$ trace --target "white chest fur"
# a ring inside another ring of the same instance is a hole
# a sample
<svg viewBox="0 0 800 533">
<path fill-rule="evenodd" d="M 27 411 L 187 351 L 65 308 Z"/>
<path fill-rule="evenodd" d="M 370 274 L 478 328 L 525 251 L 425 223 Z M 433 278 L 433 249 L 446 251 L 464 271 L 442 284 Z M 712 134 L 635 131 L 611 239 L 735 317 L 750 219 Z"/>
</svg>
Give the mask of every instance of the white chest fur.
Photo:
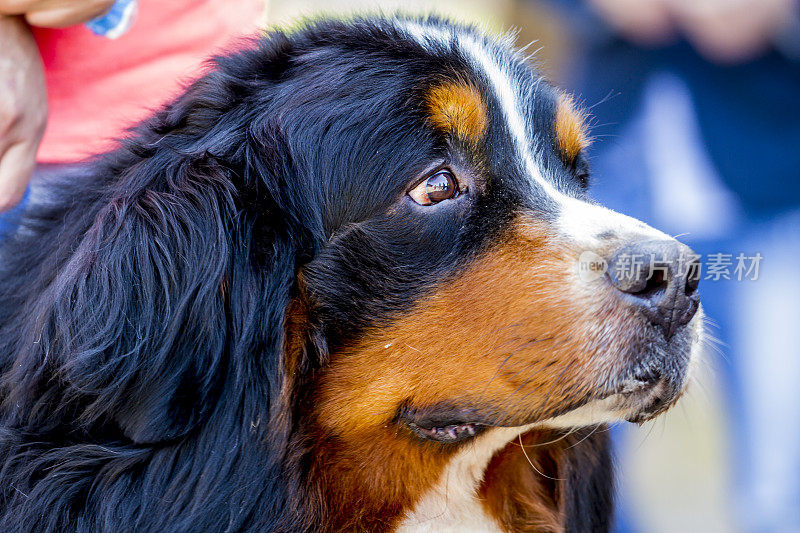
<svg viewBox="0 0 800 533">
<path fill-rule="evenodd" d="M 492 428 L 467 445 L 455 455 L 447 466 L 434 487 L 425 494 L 410 512 L 408 512 L 397 528 L 397 533 L 448 532 L 498 532 L 502 531 L 499 525 L 492 517 L 485 513 L 476 493 L 492 456 L 512 440 L 532 427 L 528 426 L 505 428 Z"/>
</svg>

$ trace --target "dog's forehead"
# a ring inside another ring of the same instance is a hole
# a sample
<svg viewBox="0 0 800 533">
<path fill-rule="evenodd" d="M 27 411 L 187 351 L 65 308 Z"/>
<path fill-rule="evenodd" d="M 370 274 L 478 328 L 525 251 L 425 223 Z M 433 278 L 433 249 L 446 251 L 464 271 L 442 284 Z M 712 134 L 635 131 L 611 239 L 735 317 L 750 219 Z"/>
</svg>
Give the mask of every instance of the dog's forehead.
<svg viewBox="0 0 800 533">
<path fill-rule="evenodd" d="M 458 54 L 466 68 L 465 77 L 454 85 L 450 82 L 434 87 L 432 100 L 439 104 L 431 109 L 434 125 L 443 121 L 437 119 L 437 113 L 448 117 L 453 134 L 464 136 L 468 142 L 481 137 L 480 149 L 486 153 L 496 174 L 503 180 L 502 186 L 519 188 L 539 213 L 550 213 L 559 234 L 588 243 L 596 241 L 597 228 L 622 234 L 642 230 L 642 223 L 576 197 L 582 195 L 574 182 L 563 169 L 562 161 L 572 161 L 587 144 L 584 117 L 575 107 L 571 98 L 555 89 L 530 67 L 508 39 L 495 40 L 473 29 L 432 21 L 399 20 L 396 24 L 405 37 L 414 41 L 432 56 Z M 437 102 L 450 97 L 450 106 Z"/>
<path fill-rule="evenodd" d="M 554 146 L 573 158 L 586 138 L 579 115 L 575 113 L 568 98 L 560 94 L 520 58 L 520 54 L 508 42 L 492 39 L 469 29 L 443 23 L 403 20 L 396 22 L 402 32 L 433 56 L 458 55 L 465 70 L 456 74 L 456 80 L 434 84 L 428 95 L 427 108 L 434 125 L 444 129 L 449 128 L 452 134 L 479 147 L 503 174 L 514 177 L 515 182 L 522 182 L 536 196 L 560 205 L 564 199 L 557 173 L 548 170 L 547 154 Z"/>
</svg>

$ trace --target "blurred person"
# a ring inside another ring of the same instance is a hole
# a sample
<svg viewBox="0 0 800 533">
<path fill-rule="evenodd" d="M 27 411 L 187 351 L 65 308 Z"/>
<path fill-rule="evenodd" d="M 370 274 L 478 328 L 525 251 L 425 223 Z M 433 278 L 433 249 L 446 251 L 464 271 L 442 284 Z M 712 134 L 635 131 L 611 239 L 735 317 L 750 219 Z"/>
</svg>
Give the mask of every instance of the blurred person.
<svg viewBox="0 0 800 533">
<path fill-rule="evenodd" d="M 97 35 L 83 23 L 94 20 L 114 6 L 114 0 L 0 0 L 0 193 L 0 211 L 7 211 L 22 200 L 32 174 L 44 176 L 54 171 L 69 172 L 68 167 L 94 154 L 108 150 L 127 128 L 176 93 L 183 82 L 197 75 L 205 58 L 230 44 L 234 37 L 255 32 L 265 9 L 264 0 L 175 0 L 168 2 L 142 0 L 138 6 L 138 13 L 129 31 L 113 39 Z"/>
<path fill-rule="evenodd" d="M 579 58 L 572 72 L 571 86 L 584 96 L 597 122 L 593 164 L 598 177 L 594 193 L 606 204 L 677 234 L 704 256 L 706 270 L 709 258 L 721 252 L 729 263 L 728 276 L 711 276 L 700 284 L 707 315 L 716 322 L 725 359 L 720 366 L 727 385 L 727 403 L 733 428 L 737 505 L 733 508 L 744 531 L 800 531 L 800 405 L 796 394 L 800 373 L 800 265 L 800 97 L 800 6 L 795 0 L 556 0 L 576 32 Z M 756 280 L 737 280 L 736 257 L 740 253 L 763 258 Z"/>
</svg>

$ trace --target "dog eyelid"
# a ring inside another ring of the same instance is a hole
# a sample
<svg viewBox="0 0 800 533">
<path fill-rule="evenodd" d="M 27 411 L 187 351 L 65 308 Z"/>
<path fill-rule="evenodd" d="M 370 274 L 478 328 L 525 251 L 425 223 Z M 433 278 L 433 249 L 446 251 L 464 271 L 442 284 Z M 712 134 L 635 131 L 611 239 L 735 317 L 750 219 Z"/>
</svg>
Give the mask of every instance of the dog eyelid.
<svg viewBox="0 0 800 533">
<path fill-rule="evenodd" d="M 450 170 L 442 169 L 423 180 L 411 190 L 408 192 L 408 196 L 419 205 L 428 206 L 436 204 L 442 201 L 454 198 L 458 195 L 460 187 L 458 181 L 455 176 Z"/>
</svg>

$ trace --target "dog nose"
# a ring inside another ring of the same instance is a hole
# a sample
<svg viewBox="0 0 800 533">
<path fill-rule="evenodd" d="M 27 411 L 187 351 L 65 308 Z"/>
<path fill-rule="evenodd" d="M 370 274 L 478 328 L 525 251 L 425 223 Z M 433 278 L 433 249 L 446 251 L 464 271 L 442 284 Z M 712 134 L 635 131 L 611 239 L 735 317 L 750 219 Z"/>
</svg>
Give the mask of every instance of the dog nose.
<svg viewBox="0 0 800 533">
<path fill-rule="evenodd" d="M 629 244 L 617 250 L 608 261 L 607 276 L 614 287 L 626 295 L 626 299 L 640 310 L 649 321 L 660 328 L 668 340 L 678 328 L 688 323 L 697 311 L 698 305 L 697 289 L 700 271 L 700 263 L 690 248 L 674 240 L 649 240 Z"/>
</svg>

